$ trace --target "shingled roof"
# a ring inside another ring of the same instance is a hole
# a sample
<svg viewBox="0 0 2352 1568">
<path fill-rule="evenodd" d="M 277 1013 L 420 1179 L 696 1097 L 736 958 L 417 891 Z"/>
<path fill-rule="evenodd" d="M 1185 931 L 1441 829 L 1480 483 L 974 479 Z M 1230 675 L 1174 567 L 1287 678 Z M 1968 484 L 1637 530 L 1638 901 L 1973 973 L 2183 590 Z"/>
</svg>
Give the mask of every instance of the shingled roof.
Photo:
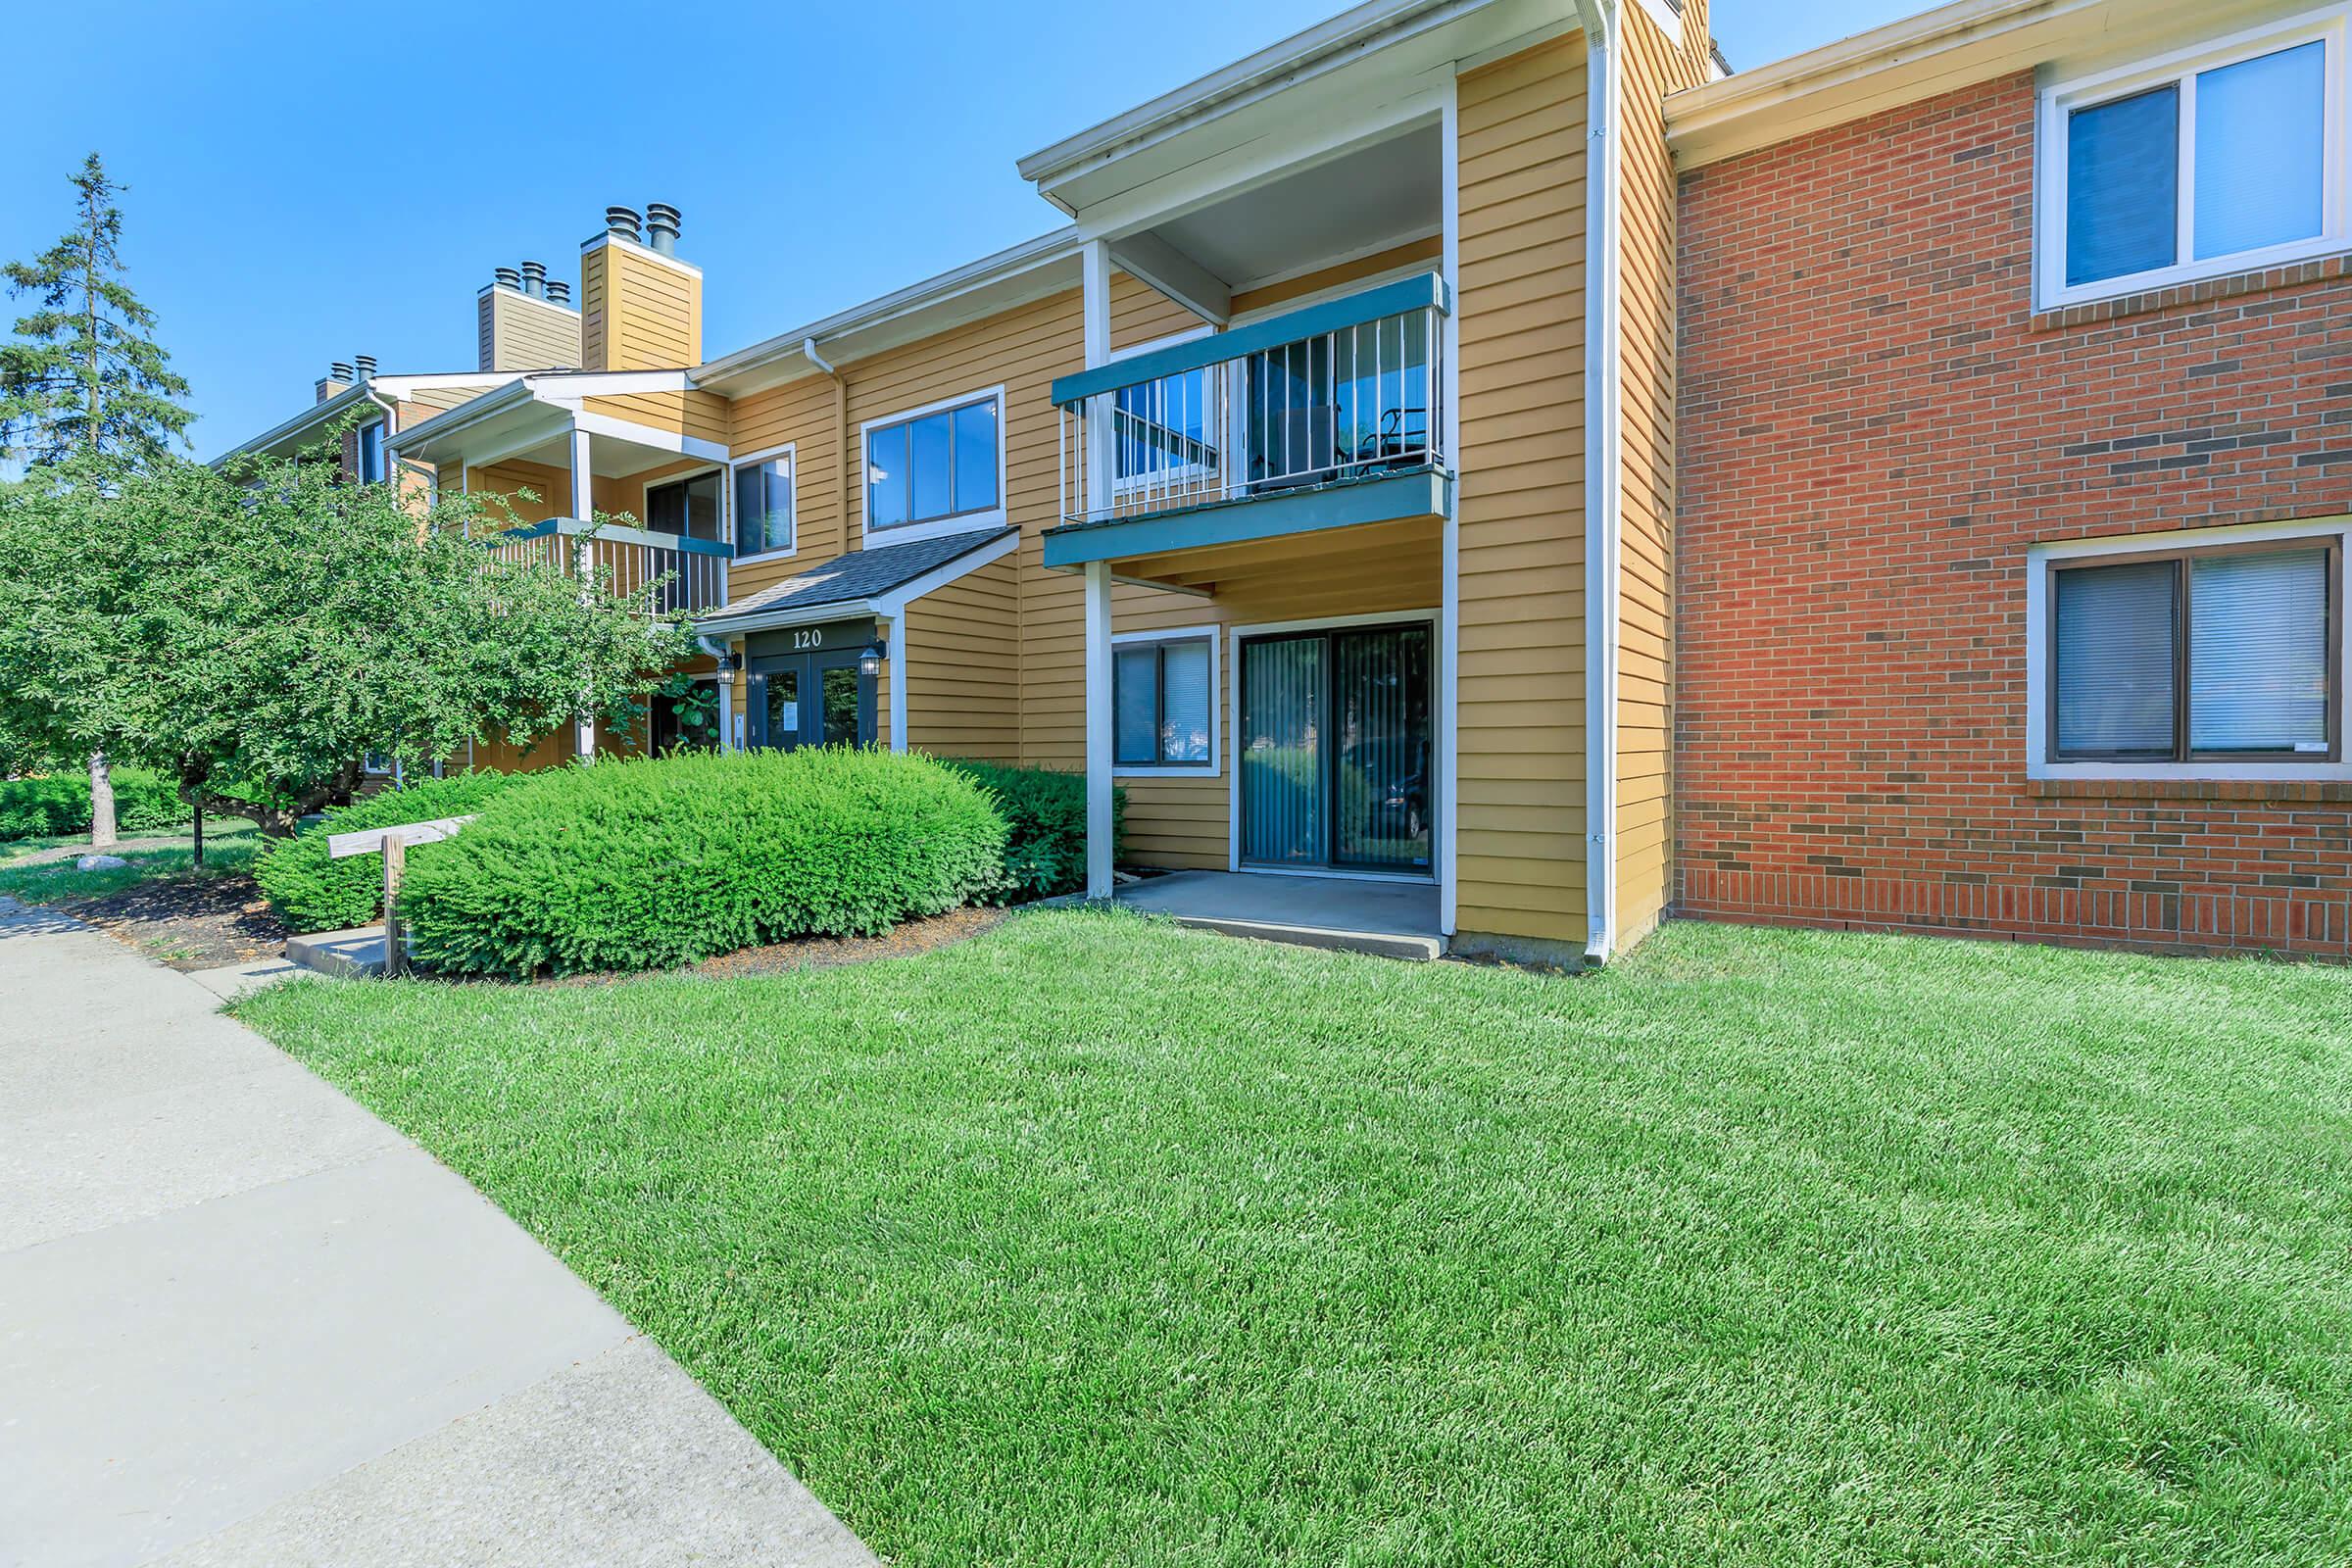
<svg viewBox="0 0 2352 1568">
<path fill-rule="evenodd" d="M 1015 531 L 1004 526 L 880 546 L 849 553 L 793 575 L 697 618 L 706 624 L 787 615 L 799 618 L 814 611 L 862 606 L 956 561 L 1009 537 Z"/>
</svg>

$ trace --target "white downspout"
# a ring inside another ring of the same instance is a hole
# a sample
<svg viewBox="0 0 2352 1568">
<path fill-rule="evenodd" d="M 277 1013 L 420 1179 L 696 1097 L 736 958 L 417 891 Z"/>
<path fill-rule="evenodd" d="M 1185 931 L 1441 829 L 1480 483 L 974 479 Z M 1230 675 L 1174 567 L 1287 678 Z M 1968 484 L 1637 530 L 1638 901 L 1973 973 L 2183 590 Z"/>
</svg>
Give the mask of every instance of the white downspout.
<svg viewBox="0 0 2352 1568">
<path fill-rule="evenodd" d="M 1586 390 L 1586 726 L 1588 964 L 1606 963 L 1614 943 L 1615 853 L 1622 477 L 1620 427 L 1620 163 L 1618 149 L 1620 60 L 1615 43 L 1611 0 L 1578 0 L 1589 42 Z"/>
</svg>

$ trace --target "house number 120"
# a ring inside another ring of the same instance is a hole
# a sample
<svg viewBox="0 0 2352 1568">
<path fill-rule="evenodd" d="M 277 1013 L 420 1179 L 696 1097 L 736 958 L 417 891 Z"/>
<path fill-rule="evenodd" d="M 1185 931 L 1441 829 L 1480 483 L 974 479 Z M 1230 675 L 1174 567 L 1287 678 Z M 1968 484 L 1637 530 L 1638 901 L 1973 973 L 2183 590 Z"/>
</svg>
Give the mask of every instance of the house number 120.
<svg viewBox="0 0 2352 1568">
<path fill-rule="evenodd" d="M 819 649 L 822 645 L 822 632 L 818 630 L 796 630 L 792 635 L 792 646 L 795 651 Z"/>
</svg>

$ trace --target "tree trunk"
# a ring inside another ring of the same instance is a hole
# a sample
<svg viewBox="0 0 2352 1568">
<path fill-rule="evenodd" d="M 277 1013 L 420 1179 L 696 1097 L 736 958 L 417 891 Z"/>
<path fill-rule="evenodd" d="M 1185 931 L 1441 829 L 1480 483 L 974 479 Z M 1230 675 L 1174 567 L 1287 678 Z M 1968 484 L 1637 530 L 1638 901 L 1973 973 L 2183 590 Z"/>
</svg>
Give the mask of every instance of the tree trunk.
<svg viewBox="0 0 2352 1568">
<path fill-rule="evenodd" d="M 193 835 L 192 866 L 197 869 L 204 867 L 204 808 L 199 802 L 192 808 Z"/>
<path fill-rule="evenodd" d="M 89 777 L 92 812 L 91 845 L 92 849 L 104 849 L 114 846 L 118 841 L 116 806 L 109 763 L 103 753 L 94 752 L 89 759 Z"/>
</svg>

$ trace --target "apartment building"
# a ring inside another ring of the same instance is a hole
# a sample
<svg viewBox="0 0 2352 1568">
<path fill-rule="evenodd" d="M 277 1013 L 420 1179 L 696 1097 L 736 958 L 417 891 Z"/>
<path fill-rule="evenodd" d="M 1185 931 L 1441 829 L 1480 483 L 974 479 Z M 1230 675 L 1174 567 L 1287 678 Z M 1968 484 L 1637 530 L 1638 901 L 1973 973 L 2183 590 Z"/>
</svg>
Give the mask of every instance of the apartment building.
<svg viewBox="0 0 2352 1568">
<path fill-rule="evenodd" d="M 1681 171 L 1678 906 L 1690 914 L 2147 946 L 2352 955 L 2352 765 L 2344 757 L 2344 539 L 2352 514 L 2352 291 L 2344 5 L 1969 0 L 1667 100 L 1671 144 Z"/>
<path fill-rule="evenodd" d="M 499 275 L 478 300 L 479 365 L 461 376 L 354 376 L 256 445 L 282 451 L 364 400 L 386 416 L 346 461 L 508 498 L 526 526 L 498 547 L 587 558 L 695 616 L 727 745 L 868 744 L 1084 771 L 1092 805 L 1089 891 L 1112 894 L 1111 790 L 1127 795 L 1123 857 L 1138 866 L 1227 872 L 1236 914 L 1298 877 L 1373 889 L 1459 951 L 1582 964 L 1625 951 L 1668 913 L 2158 945 L 2352 953 L 2352 766 L 2343 760 L 2343 560 L 2352 389 L 2343 9 L 2231 0 L 1965 0 L 1780 64 L 1730 74 L 1691 0 L 1376 0 L 1018 161 L 1064 224 L 1026 243 L 728 353 L 705 352 L 700 272 L 674 208 L 613 209 L 580 250 L 578 310 L 536 263 Z M 531 767 L 667 739 L 580 729 L 521 754 L 485 736 L 473 764 Z"/>
</svg>

